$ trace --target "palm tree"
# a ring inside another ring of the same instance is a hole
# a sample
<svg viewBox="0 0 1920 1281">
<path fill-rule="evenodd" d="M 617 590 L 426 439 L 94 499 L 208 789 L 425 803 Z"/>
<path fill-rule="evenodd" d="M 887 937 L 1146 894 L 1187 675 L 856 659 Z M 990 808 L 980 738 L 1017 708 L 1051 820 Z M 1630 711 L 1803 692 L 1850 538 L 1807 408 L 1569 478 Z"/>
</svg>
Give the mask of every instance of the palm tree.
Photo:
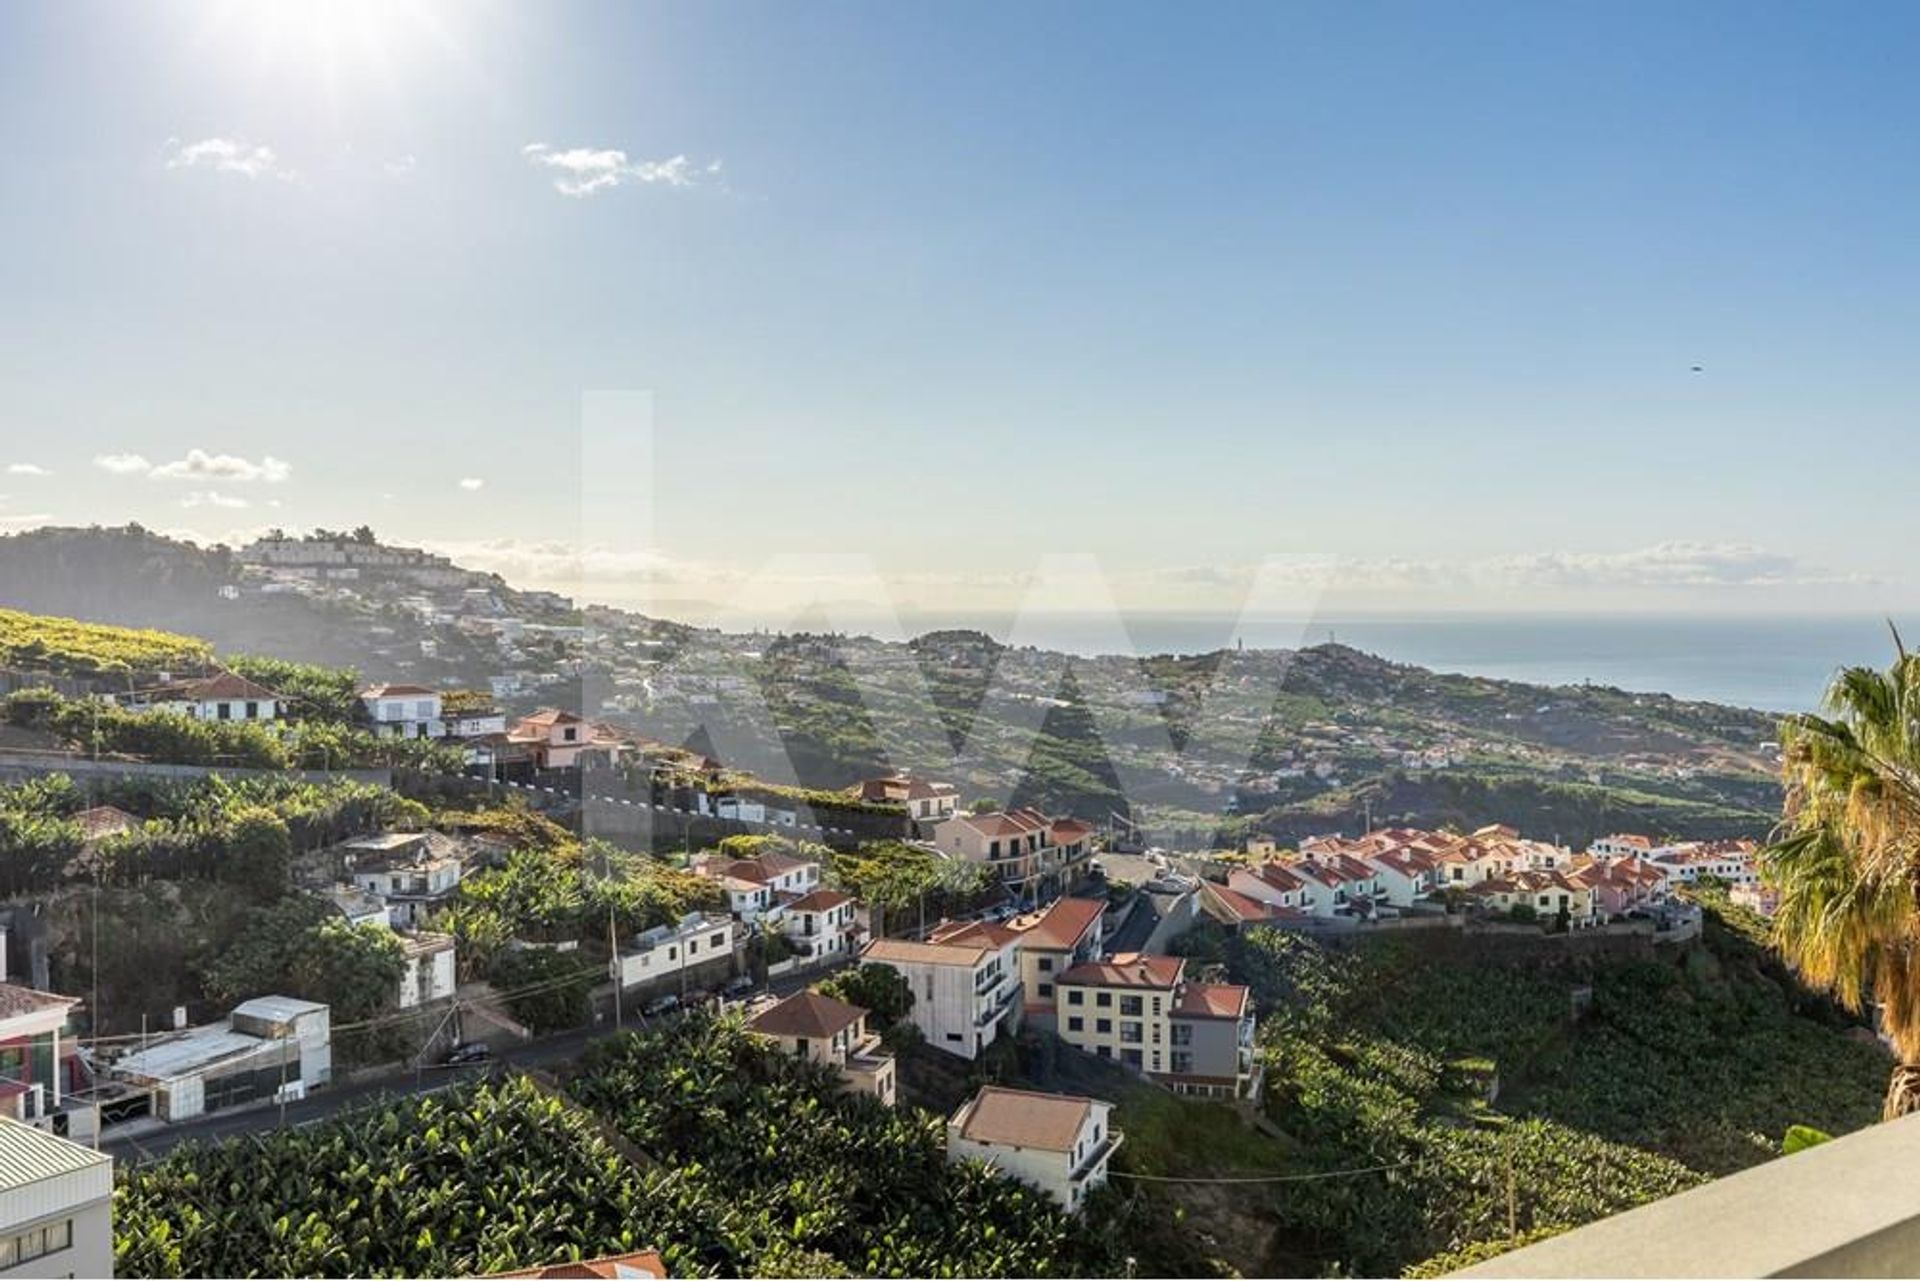
<svg viewBox="0 0 1920 1281">
<path fill-rule="evenodd" d="M 1777 949 L 1806 981 L 1831 992 L 1856 1013 L 1873 1003 L 1901 1061 L 1893 1072 L 1883 1112 L 1887 1119 L 1920 1110 L 1920 655 L 1909 655 L 1895 632 L 1896 660 L 1886 671 L 1857 666 L 1841 670 L 1825 697 L 1826 714 L 1789 717 L 1781 730 L 1786 796 L 1778 839 L 1761 854 L 1764 874 L 1780 896 L 1772 928 Z"/>
</svg>

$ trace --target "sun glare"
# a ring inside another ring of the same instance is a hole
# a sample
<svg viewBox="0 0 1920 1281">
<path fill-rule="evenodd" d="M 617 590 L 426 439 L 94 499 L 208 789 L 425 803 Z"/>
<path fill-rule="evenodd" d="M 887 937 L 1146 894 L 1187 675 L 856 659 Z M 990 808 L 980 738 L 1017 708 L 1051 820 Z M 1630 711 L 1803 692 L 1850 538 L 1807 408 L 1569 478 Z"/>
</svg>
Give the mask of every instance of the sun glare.
<svg viewBox="0 0 1920 1281">
<path fill-rule="evenodd" d="M 204 42 L 217 47 L 221 59 L 242 74 L 265 79 L 315 79 L 330 89 L 368 79 L 393 79 L 414 56 L 434 46 L 451 47 L 446 31 L 431 6 L 418 0 L 251 0 L 220 6 L 202 33 Z"/>
</svg>

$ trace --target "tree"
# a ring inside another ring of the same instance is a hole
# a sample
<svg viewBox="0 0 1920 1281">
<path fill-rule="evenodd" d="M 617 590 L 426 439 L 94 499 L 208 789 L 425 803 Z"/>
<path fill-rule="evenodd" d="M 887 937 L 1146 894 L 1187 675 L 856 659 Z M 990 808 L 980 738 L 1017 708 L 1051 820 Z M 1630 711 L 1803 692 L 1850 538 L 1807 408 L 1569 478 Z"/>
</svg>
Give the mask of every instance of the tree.
<svg viewBox="0 0 1920 1281">
<path fill-rule="evenodd" d="M 544 948 L 520 948 L 503 951 L 495 960 L 488 975 L 491 985 L 505 997 L 505 1002 L 513 1017 L 538 1035 L 582 1026 L 591 1016 L 590 989 L 605 971 L 581 961 L 577 955 Z"/>
<path fill-rule="evenodd" d="M 873 1018 L 876 1031 L 883 1032 L 910 1013 L 915 997 L 907 980 L 894 967 L 878 963 L 864 963 L 856 967 L 842 971 L 817 985 L 817 990 L 822 994 L 866 1009 Z"/>
<path fill-rule="evenodd" d="M 1779 838 L 1760 854 L 1763 874 L 1779 893 L 1772 938 L 1783 957 L 1808 982 L 1829 991 L 1855 1013 L 1877 1004 L 1883 1030 L 1899 1053 L 1883 1109 L 1887 1119 L 1920 1110 L 1920 913 L 1915 906 L 1920 883 L 1920 656 L 1909 655 L 1896 637 L 1896 659 L 1886 671 L 1854 666 L 1839 673 L 1825 698 L 1825 714 L 1796 715 L 1783 721 L 1782 738 L 1786 792 Z"/>
</svg>

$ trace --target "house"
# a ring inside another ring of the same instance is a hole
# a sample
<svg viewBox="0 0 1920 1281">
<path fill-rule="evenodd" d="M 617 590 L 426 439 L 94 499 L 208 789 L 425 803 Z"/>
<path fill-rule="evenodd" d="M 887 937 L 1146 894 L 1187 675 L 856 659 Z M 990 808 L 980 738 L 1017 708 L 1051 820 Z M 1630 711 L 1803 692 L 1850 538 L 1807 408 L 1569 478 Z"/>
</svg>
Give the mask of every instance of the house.
<svg viewBox="0 0 1920 1281">
<path fill-rule="evenodd" d="M 425 931 L 418 931 L 399 935 L 405 959 L 405 968 L 400 979 L 398 1005 L 400 1009 L 409 1009 L 452 998 L 457 988 L 456 942 L 451 935 Z"/>
<path fill-rule="evenodd" d="M 834 1067 L 853 1091 L 869 1094 L 890 1107 L 895 1102 L 895 1068 L 893 1056 L 882 1051 L 878 1037 L 867 1030 L 868 1010 L 812 991 L 801 991 L 765 1008 L 748 1020 L 747 1030 L 775 1041 L 783 1052 Z"/>
<path fill-rule="evenodd" d="M 453 996 L 457 987 L 456 941 L 451 935 L 418 930 L 397 933 L 406 963 L 398 984 L 396 1002 L 399 1009 L 411 1009 Z M 351 926 L 358 928 L 394 929 L 387 902 L 378 895 L 352 886 L 330 887 L 323 895 Z"/>
<path fill-rule="evenodd" d="M 603 1256 L 588 1260 L 553 1263 L 530 1269 L 483 1274 L 489 1278 L 533 1279 L 540 1281 L 664 1281 L 668 1274 L 663 1258 L 657 1251 L 646 1250 L 617 1255 Z"/>
<path fill-rule="evenodd" d="M 1216 882 L 1202 881 L 1198 889 L 1199 907 L 1217 921 L 1235 930 L 1260 925 L 1279 927 L 1297 926 L 1311 919 L 1311 913 L 1297 907 L 1286 907 L 1244 894 Z"/>
<path fill-rule="evenodd" d="M 735 923 L 730 917 L 714 913 L 690 912 L 673 924 L 657 926 L 638 935 L 610 961 L 610 975 L 623 989 L 646 984 L 668 976 L 722 961 L 731 966 L 735 943 Z"/>
<path fill-rule="evenodd" d="M 1653 843 L 1647 836 L 1635 834 L 1615 834 L 1595 839 L 1589 844 L 1588 853 L 1594 858 L 1606 860 L 1625 858 L 1646 858 L 1652 853 Z"/>
<path fill-rule="evenodd" d="M 1556 870 L 1521 870 L 1506 876 L 1491 877 L 1472 886 L 1467 892 L 1474 903 L 1489 910 L 1510 911 L 1516 908 L 1530 909 L 1538 919 L 1550 922 L 1565 912 L 1569 926 L 1577 927 L 1593 923 L 1596 919 L 1594 890 L 1585 878 Z"/>
<path fill-rule="evenodd" d="M 1757 885 L 1760 879 L 1755 859 L 1756 845 L 1750 840 L 1721 840 L 1717 841 L 1689 841 L 1656 848 L 1647 861 L 1666 875 L 1669 886 L 1696 883 L 1703 875 L 1734 885 Z"/>
<path fill-rule="evenodd" d="M 1029 808 L 954 816 L 935 825 L 931 839 L 937 848 L 950 855 L 989 864 L 1016 899 L 1039 901 L 1057 894 L 1091 855 L 1092 827 L 1076 820 L 1050 818 Z"/>
<path fill-rule="evenodd" d="M 586 764 L 610 764 L 630 750 L 627 741 L 611 727 L 564 710 L 548 708 L 540 710 L 515 722 L 507 731 L 507 742 L 520 746 L 534 765 L 541 770 L 571 769 Z"/>
<path fill-rule="evenodd" d="M 151 1091 L 153 1116 L 177 1123 L 230 1106 L 261 1100 L 299 1097 L 331 1080 L 330 1016 L 327 1005 L 270 995 L 242 1003 L 220 1024 L 158 1036 L 141 1049 L 115 1060 L 107 1069 L 112 1078 Z"/>
<path fill-rule="evenodd" d="M 64 1035 L 71 1011 L 80 1004 L 80 1000 L 0 981 L 0 1116 L 27 1123 L 42 1123 L 59 1114 L 66 1105 L 68 1095 L 85 1089 L 92 1083 L 84 1062 L 79 1058 L 77 1041 Z"/>
<path fill-rule="evenodd" d="M 707 856 L 696 865 L 696 872 L 720 882 L 728 897 L 730 910 L 744 923 L 753 924 L 764 914 L 776 914 L 787 903 L 810 893 L 821 884 L 821 868 L 819 862 L 774 849 L 750 858 L 731 858 L 721 855 Z"/>
<path fill-rule="evenodd" d="M 1235 868 L 1230 871 L 1227 886 L 1235 893 L 1274 907 L 1295 910 L 1310 910 L 1305 882 L 1280 861 L 1268 861 L 1246 868 Z"/>
<path fill-rule="evenodd" d="M 1418 847 L 1407 845 L 1396 845 L 1364 856 L 1364 860 L 1375 872 L 1381 893 L 1387 904 L 1404 909 L 1427 897 L 1441 887 L 1441 864 L 1437 857 Z"/>
<path fill-rule="evenodd" d="M 443 714 L 443 698 L 439 691 L 424 686 L 405 684 L 380 684 L 361 689 L 358 694 L 364 715 L 377 735 L 407 738 L 441 738 L 447 730 Z"/>
<path fill-rule="evenodd" d="M 855 918 L 858 905 L 851 896 L 836 890 L 817 888 L 783 905 L 779 914 L 782 933 L 806 963 L 848 956 L 856 949 L 859 930 Z"/>
<path fill-rule="evenodd" d="M 169 710 L 207 721 L 243 721 L 276 722 L 285 714 L 286 701 L 282 695 L 234 673 L 224 672 L 209 677 L 168 683 L 118 696 L 116 700 L 120 706 L 133 711 Z"/>
<path fill-rule="evenodd" d="M 917 822 L 930 823 L 942 822 L 954 816 L 958 802 L 958 789 L 951 784 L 915 779 L 909 785 L 905 799 L 909 817 Z"/>
<path fill-rule="evenodd" d="M 1255 1025 L 1247 988 L 1237 985 L 1198 983 L 1185 979 L 1183 958 L 1137 953 L 1120 953 L 1106 959 L 1077 965 L 1057 977 L 1059 1036 L 1070 1045 L 1103 1058 L 1114 1059 L 1179 1092 L 1230 1098 L 1253 1095 L 1259 1087 L 1252 1052 Z"/>
<path fill-rule="evenodd" d="M 905 978 L 915 998 L 910 1017 L 929 1045 L 971 1061 L 1003 1032 L 1017 1030 L 1021 1009 L 1021 990 L 1014 938 L 1009 935 L 996 941 L 942 942 L 882 938 L 870 941 L 861 952 L 861 962 L 888 965 Z"/>
<path fill-rule="evenodd" d="M 1375 897 L 1380 893 L 1378 875 L 1373 868 L 1347 855 L 1339 854 L 1314 859 L 1304 858 L 1288 865 L 1287 870 L 1302 884 L 1302 908 L 1318 918 L 1364 916 L 1371 913 Z"/>
<path fill-rule="evenodd" d="M 12 1119 L 0 1119 L 0 1277 L 77 1277 L 112 1278 L 115 1259 L 112 1224 L 113 1157 Z"/>
<path fill-rule="evenodd" d="M 1111 1104 L 1090 1098 L 984 1086 L 948 1121 L 946 1151 L 948 1161 L 977 1160 L 1045 1192 L 1070 1212 L 1080 1209 L 1090 1191 L 1106 1184 L 1108 1161 L 1124 1137 L 1111 1127 Z"/>
<path fill-rule="evenodd" d="M 387 832 L 351 840 L 338 847 L 346 857 L 352 882 L 363 891 L 378 895 L 386 902 L 390 922 L 397 928 L 416 928 L 443 905 L 458 887 L 464 872 L 463 844 L 455 838 L 436 832 Z"/>
<path fill-rule="evenodd" d="M 350 885 L 338 885 L 325 890 L 324 895 L 350 926 L 359 927 L 373 925 L 391 927 L 386 901 L 378 894 Z"/>
<path fill-rule="evenodd" d="M 1569 880 L 1585 888 L 1591 896 L 1593 913 L 1603 920 L 1658 902 L 1665 897 L 1667 882 L 1665 873 L 1640 859 L 1619 857 L 1608 860 L 1591 858 L 1576 861 L 1565 873 Z"/>
</svg>

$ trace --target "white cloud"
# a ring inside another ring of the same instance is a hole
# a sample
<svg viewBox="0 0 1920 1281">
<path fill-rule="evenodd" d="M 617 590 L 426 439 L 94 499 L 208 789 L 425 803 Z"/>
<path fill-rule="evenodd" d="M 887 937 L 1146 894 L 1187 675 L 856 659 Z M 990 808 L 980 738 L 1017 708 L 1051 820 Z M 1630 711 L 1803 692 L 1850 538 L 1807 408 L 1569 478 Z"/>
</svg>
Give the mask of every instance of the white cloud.
<svg viewBox="0 0 1920 1281">
<path fill-rule="evenodd" d="M 242 497 L 222 494 L 216 491 L 195 491 L 182 500 L 180 505 L 184 508 L 211 507 L 227 509 L 244 509 L 250 507 L 250 501 Z"/>
<path fill-rule="evenodd" d="M 187 143 L 171 137 L 166 144 L 165 167 L 170 170 L 197 169 L 240 175 L 252 179 L 267 176 L 290 180 L 297 176 L 293 170 L 283 167 L 272 147 L 248 143 L 238 138 L 213 137 Z"/>
<path fill-rule="evenodd" d="M 624 150 L 580 147 L 556 150 L 543 143 L 532 143 L 522 148 L 522 155 L 531 163 L 552 172 L 555 191 L 570 197 L 585 198 L 629 182 L 678 188 L 692 187 L 718 178 L 722 163 L 716 160 L 702 166 L 681 155 L 658 161 L 632 161 Z"/>
<path fill-rule="evenodd" d="M 389 160 L 383 163 L 383 169 L 388 175 L 396 177 L 403 177 L 414 172 L 418 164 L 416 156 L 411 153 L 407 153 Z"/>
<path fill-rule="evenodd" d="M 458 480 L 458 487 L 464 491 L 473 492 L 481 490 L 484 486 L 486 481 L 482 478 L 469 477 Z"/>
<path fill-rule="evenodd" d="M 153 468 L 149 474 L 157 479 L 215 480 L 242 483 L 261 482 L 280 483 L 291 477 L 291 464 L 268 455 L 257 462 L 239 456 L 223 454 L 215 455 L 196 448 L 188 451 L 185 457 Z"/>
<path fill-rule="evenodd" d="M 142 455 L 135 453 L 116 453 L 96 456 L 93 461 L 96 467 L 116 475 L 128 475 L 146 473 L 152 469 L 152 464 Z"/>
<path fill-rule="evenodd" d="M 8 465 L 5 472 L 10 475 L 28 477 L 46 477 L 52 475 L 51 471 L 37 464 L 29 462 L 16 462 Z"/>
</svg>

